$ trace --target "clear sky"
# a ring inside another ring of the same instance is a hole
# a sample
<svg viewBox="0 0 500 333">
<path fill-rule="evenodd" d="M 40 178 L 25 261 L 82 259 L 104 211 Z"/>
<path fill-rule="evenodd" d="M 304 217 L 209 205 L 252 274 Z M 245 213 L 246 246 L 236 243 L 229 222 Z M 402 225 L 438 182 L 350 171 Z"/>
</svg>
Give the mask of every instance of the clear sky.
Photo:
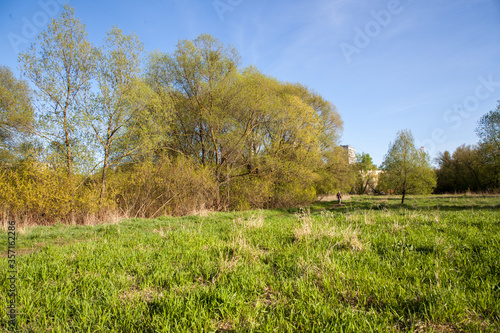
<svg viewBox="0 0 500 333">
<path fill-rule="evenodd" d="M 178 40 L 195 38 L 202 33 L 208 33 L 239 50 L 243 66 L 254 65 L 265 73 L 284 81 L 302 83 L 336 105 L 345 124 L 341 143 L 353 146 L 357 152 L 369 153 L 377 165 L 381 163 L 390 143 L 394 141 L 397 131 L 406 128 L 412 131 L 418 146 L 424 146 L 433 159 L 442 150 L 454 151 L 460 144 L 473 144 L 478 142 L 474 129 L 480 116 L 495 108 L 500 97 L 500 0 L 297 0 L 141 0 L 68 0 L 69 4 L 76 9 L 76 14 L 86 26 L 92 43 L 101 44 L 107 30 L 116 25 L 127 33 L 136 32 L 148 52 L 156 50 L 172 53 Z M 7 65 L 19 76 L 17 54 L 34 41 L 34 36 L 46 26 L 49 18 L 57 17 L 62 11 L 62 0 L 0 0 L 0 65 Z"/>
</svg>

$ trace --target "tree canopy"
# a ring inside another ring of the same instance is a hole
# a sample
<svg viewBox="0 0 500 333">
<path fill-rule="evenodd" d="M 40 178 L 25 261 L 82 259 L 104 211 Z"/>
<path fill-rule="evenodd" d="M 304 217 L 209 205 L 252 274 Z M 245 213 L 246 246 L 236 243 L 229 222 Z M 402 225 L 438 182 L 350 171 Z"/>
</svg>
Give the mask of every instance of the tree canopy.
<svg viewBox="0 0 500 333">
<path fill-rule="evenodd" d="M 497 107 L 481 117 L 477 125 L 476 131 L 481 140 L 479 145 L 482 153 L 483 161 L 487 166 L 490 169 L 491 177 L 489 177 L 488 188 L 498 188 L 500 185 L 500 101 L 498 101 Z"/>
<path fill-rule="evenodd" d="M 32 92 L 27 83 L 23 80 L 17 79 L 9 68 L 4 66 L 0 66 L 0 161 L 11 161 L 13 157 L 12 151 L 18 142 L 19 134 L 24 134 L 28 133 L 33 121 Z"/>
<path fill-rule="evenodd" d="M 356 174 L 355 191 L 359 194 L 363 194 L 370 190 L 374 191 L 376 188 L 376 181 L 374 172 L 377 168 L 373 163 L 371 156 L 367 153 L 362 153 L 360 154 L 356 154 L 356 161 L 355 166 Z"/>
<path fill-rule="evenodd" d="M 411 131 L 407 130 L 403 130 L 398 132 L 395 142 L 390 144 L 388 152 L 385 156 L 382 165 L 382 170 L 384 170 L 381 181 L 384 187 L 402 195 L 402 203 L 403 205 L 406 194 L 430 194 L 436 185 L 436 176 L 430 164 L 430 159 L 428 153 L 416 149 Z"/>
<path fill-rule="evenodd" d="M 82 126 L 82 110 L 87 107 L 85 98 L 90 91 L 92 75 L 95 64 L 95 48 L 88 42 L 85 27 L 79 19 L 75 17 L 74 9 L 66 5 L 62 14 L 57 20 L 52 20 L 48 27 L 37 36 L 36 40 L 27 51 L 20 54 L 19 59 L 24 76 L 35 86 L 35 94 L 37 101 L 35 112 L 37 119 L 37 125 L 34 129 L 38 136 L 47 141 L 70 175 L 74 173 L 75 165 L 84 161 L 85 157 L 80 154 L 85 148 Z"/>
</svg>

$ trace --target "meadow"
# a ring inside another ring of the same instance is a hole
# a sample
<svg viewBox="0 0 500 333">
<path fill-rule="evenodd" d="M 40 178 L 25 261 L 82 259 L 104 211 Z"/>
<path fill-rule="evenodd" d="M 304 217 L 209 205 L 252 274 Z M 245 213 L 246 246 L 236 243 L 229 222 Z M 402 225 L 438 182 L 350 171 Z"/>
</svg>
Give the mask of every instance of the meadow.
<svg viewBox="0 0 500 333">
<path fill-rule="evenodd" d="M 223 213 L 206 213 L 194 216 L 127 219 L 113 224 L 91 225 L 17 226 L 16 254 L 17 276 L 17 331 L 23 332 L 500 332 L 500 196 L 443 195 L 422 197 L 410 196 L 402 207 L 399 197 L 351 197 L 340 207 L 334 202 L 318 202 L 310 207 Z M 9 331 L 9 318 L 6 313 L 9 288 L 7 254 L 7 229 L 5 225 L 0 234 L 0 330 Z"/>
</svg>

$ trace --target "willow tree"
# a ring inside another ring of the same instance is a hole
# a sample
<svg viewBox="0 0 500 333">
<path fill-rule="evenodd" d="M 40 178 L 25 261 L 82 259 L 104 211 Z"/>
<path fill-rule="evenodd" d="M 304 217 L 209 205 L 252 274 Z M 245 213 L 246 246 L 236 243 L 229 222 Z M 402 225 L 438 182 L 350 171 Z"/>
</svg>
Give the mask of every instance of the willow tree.
<svg viewBox="0 0 500 333">
<path fill-rule="evenodd" d="M 231 195 L 233 181 L 238 181 L 242 188 L 249 184 L 244 182 L 253 178 L 265 178 L 269 188 L 273 188 L 275 193 L 286 193 L 290 184 L 298 183 L 301 190 L 313 184 L 314 170 L 321 165 L 323 153 L 334 148 L 342 124 L 334 106 L 306 88 L 298 84 L 283 83 L 260 72 L 253 67 L 239 68 L 239 56 L 233 48 L 225 45 L 209 35 L 202 35 L 193 41 L 180 41 L 174 53 L 170 54 L 156 53 L 151 56 L 148 67 L 148 82 L 164 103 L 163 112 L 173 114 L 169 129 L 160 148 L 171 153 L 184 155 L 211 169 L 227 199 Z"/>
<path fill-rule="evenodd" d="M 195 158 L 203 165 L 214 165 L 218 178 L 222 180 L 222 170 L 232 150 L 228 146 L 228 134 L 232 131 L 235 120 L 234 107 L 239 85 L 238 78 L 238 71 L 239 57 L 233 48 L 225 46 L 216 39 L 208 35 L 202 35 L 193 41 L 186 40 L 178 43 L 176 51 L 172 54 L 155 53 L 150 59 L 148 73 L 150 83 L 155 90 L 168 98 L 167 109 L 172 108 L 173 118 L 170 130 L 162 148 Z"/>
<path fill-rule="evenodd" d="M 90 90 L 90 83 L 95 62 L 95 48 L 88 42 L 85 27 L 74 15 L 74 9 L 66 5 L 62 14 L 57 20 L 53 20 L 46 29 L 39 34 L 36 40 L 26 52 L 20 54 L 19 59 L 23 73 L 35 87 L 37 125 L 34 130 L 36 134 L 48 141 L 53 148 L 62 155 L 66 170 L 69 175 L 73 174 L 83 138 L 81 111 L 87 107 L 85 98 Z"/>
<path fill-rule="evenodd" d="M 430 194 L 436 186 L 436 175 L 430 164 L 430 159 L 428 153 L 416 149 L 411 131 L 407 130 L 403 130 L 398 132 L 395 142 L 389 145 L 389 150 L 384 159 L 382 166 L 383 173 L 382 177 L 382 181 L 384 185 L 398 193 L 402 194 L 402 199 L 401 203 L 404 204 L 406 194 Z"/>
</svg>

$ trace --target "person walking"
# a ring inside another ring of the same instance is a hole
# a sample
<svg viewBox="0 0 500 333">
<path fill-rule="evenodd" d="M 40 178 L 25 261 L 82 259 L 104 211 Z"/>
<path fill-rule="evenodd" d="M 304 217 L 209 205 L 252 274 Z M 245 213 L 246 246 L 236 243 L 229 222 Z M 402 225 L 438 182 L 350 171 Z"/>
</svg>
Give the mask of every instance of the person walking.
<svg viewBox="0 0 500 333">
<path fill-rule="evenodd" d="M 341 203 L 342 195 L 340 191 L 338 191 L 337 196 L 336 194 L 338 201 L 339 206 Z"/>
</svg>

